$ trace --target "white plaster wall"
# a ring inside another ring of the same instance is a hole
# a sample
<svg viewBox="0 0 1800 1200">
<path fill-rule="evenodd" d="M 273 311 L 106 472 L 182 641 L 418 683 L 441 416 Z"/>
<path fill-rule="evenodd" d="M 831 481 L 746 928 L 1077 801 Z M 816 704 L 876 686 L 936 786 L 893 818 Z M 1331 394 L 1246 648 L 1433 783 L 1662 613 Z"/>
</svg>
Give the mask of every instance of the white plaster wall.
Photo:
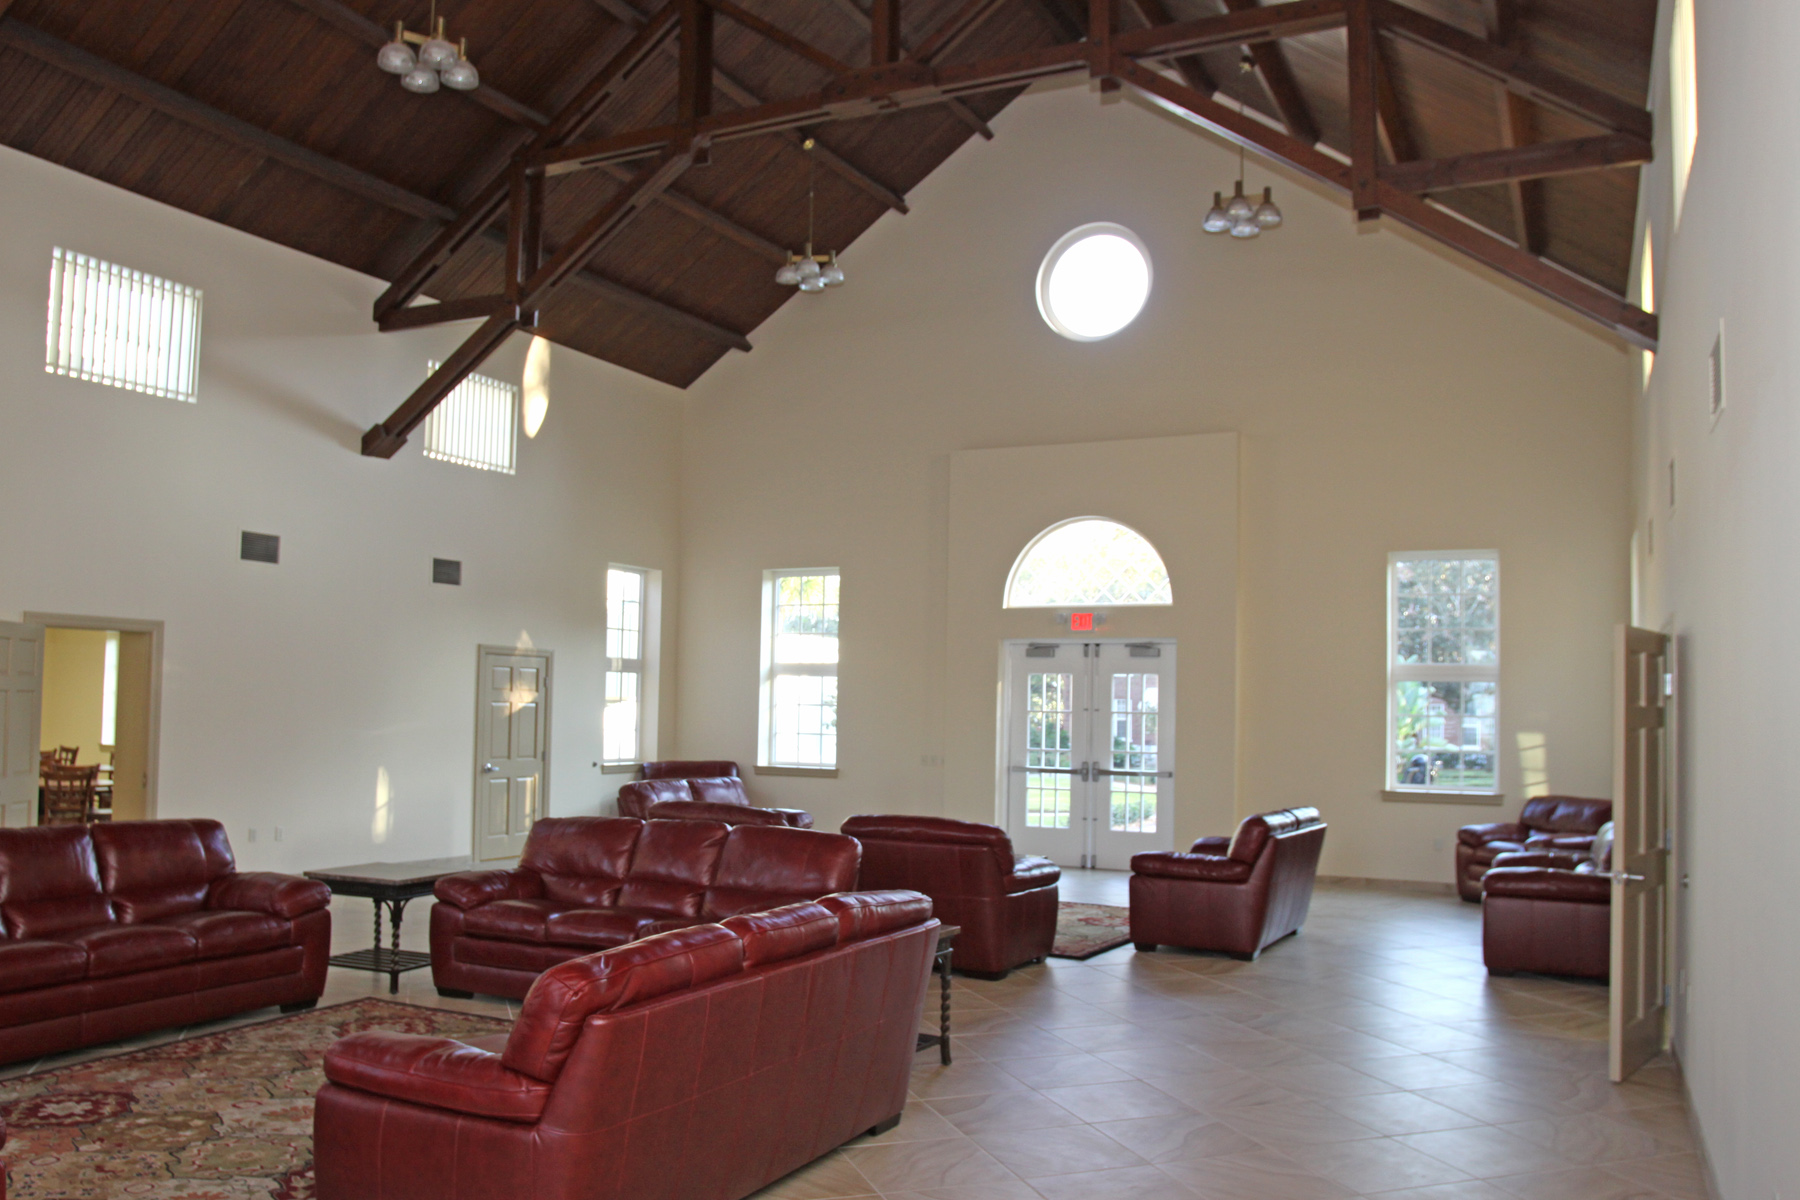
<svg viewBox="0 0 1800 1200">
<path fill-rule="evenodd" d="M 367 314 L 381 283 L 8 150 L 0 150 L 0 365 L 0 616 L 35 611 L 165 620 L 159 815 L 221 818 L 247 868 L 290 869 L 468 853 L 477 644 L 526 642 L 556 651 L 550 809 L 560 814 L 595 812 L 623 778 L 598 771 L 606 563 L 611 560 L 664 569 L 665 595 L 676 594 L 679 393 L 572 352 L 554 352 L 552 407 L 540 437 L 522 443 L 512 478 L 424 460 L 415 441 L 389 462 L 358 455 L 360 432 L 389 413 L 468 327 L 380 335 Z M 47 270 L 56 244 L 202 287 L 205 308 L 199 404 L 190 406 L 43 372 Z M 240 530 L 281 534 L 279 566 L 239 561 Z M 392 821 L 385 843 L 372 837 L 378 771 L 391 780 Z M 461 588 L 430 584 L 432 556 L 463 560 Z M 516 380 L 523 361 L 519 337 L 482 370 Z"/>
<path fill-rule="evenodd" d="M 1678 667 L 1675 797 L 1677 906 L 1675 1041 L 1721 1200 L 1791 1200 L 1800 1195 L 1800 1143 L 1792 1136 L 1800 1102 L 1800 1031 L 1792 1016 L 1800 982 L 1800 920 L 1787 893 L 1789 847 L 1800 837 L 1800 788 L 1790 767 L 1792 672 L 1800 668 L 1800 642 L 1787 611 L 1800 580 L 1800 422 L 1795 380 L 1800 377 L 1800 235 L 1791 213 L 1800 164 L 1780 149 L 1793 142 L 1800 91 L 1784 51 L 1800 34 L 1800 8 L 1783 0 L 1697 3 L 1700 137 L 1678 227 L 1673 206 L 1666 60 L 1660 54 L 1656 84 L 1658 164 L 1646 170 L 1640 220 L 1652 229 L 1662 340 L 1645 396 L 1635 407 L 1640 624 L 1674 632 Z M 1727 406 L 1715 425 L 1710 417 L 1708 357 L 1723 321 Z M 1666 47 L 1671 4 L 1664 0 L 1659 50 Z M 1673 504 L 1668 487 L 1669 462 L 1676 464 Z"/>
<path fill-rule="evenodd" d="M 1455 828 L 1499 815 L 1492 807 L 1383 803 L 1385 565 L 1390 550 L 1498 547 L 1504 572 L 1502 745 L 1537 732 L 1548 738 L 1550 786 L 1573 794 L 1609 794 L 1610 630 L 1626 616 L 1630 361 L 1616 343 L 1396 231 L 1357 236 L 1344 205 L 1251 163 L 1249 185 L 1275 182 L 1288 225 L 1248 245 L 1198 232 L 1205 199 L 1235 178 L 1236 155 L 1165 117 L 1076 88 L 1025 97 L 998 118 L 994 143 L 972 142 L 911 195 L 912 215 L 883 218 L 845 257 L 847 287 L 792 302 L 757 333 L 755 354 L 724 361 L 691 389 L 684 447 L 682 753 L 755 760 L 759 572 L 770 567 L 835 563 L 843 568 L 840 774 L 836 779 L 751 778 L 762 802 L 811 808 L 827 828 L 854 811 L 922 811 L 985 819 L 992 806 L 969 803 L 981 781 L 943 779 L 946 710 L 971 698 L 945 695 L 946 631 L 987 616 L 957 609 L 945 581 L 949 455 L 960 450 L 1235 431 L 1242 435 L 1237 812 L 1316 803 L 1331 822 L 1323 869 L 1332 874 L 1449 881 Z M 1075 345 L 1050 333 L 1037 314 L 1031 285 L 1043 253 L 1068 228 L 1094 219 L 1120 220 L 1146 240 L 1155 263 L 1155 292 L 1141 320 L 1108 342 Z M 1508 812 L 1521 802 L 1518 761 L 1502 758 Z"/>
</svg>

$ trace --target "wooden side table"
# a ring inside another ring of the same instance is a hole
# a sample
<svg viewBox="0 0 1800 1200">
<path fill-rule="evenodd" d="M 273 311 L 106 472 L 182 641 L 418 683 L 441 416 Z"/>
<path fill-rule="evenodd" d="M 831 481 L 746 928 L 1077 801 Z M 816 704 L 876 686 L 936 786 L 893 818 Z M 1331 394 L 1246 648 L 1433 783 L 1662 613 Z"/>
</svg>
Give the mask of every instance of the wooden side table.
<svg viewBox="0 0 1800 1200">
<path fill-rule="evenodd" d="M 403 910 L 410 899 L 430 894 L 439 878 L 484 866 L 468 856 L 401 863 L 373 863 L 304 872 L 305 877 L 324 882 L 333 894 L 369 898 L 374 902 L 374 931 L 372 947 L 330 957 L 328 965 L 389 974 L 391 994 L 397 994 L 399 974 L 431 965 L 430 954 L 400 949 L 399 942 Z M 390 923 L 390 945 L 384 948 L 381 943 L 383 907 L 388 908 Z"/>
<path fill-rule="evenodd" d="M 939 1047 L 941 1065 L 950 1065 L 952 1061 L 950 1040 L 951 1000 L 951 963 L 954 940 L 960 932 L 960 927 L 946 925 L 940 927 L 934 958 L 934 969 L 940 976 L 940 999 L 939 1030 L 937 1034 L 918 1034 L 916 1051 L 935 1046 Z"/>
</svg>

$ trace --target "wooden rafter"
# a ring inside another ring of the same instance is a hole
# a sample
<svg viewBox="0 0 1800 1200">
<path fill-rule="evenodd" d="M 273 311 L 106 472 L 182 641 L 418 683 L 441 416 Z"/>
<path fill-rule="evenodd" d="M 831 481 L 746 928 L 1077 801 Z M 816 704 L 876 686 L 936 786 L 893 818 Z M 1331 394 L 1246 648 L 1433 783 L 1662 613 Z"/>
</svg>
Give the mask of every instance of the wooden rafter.
<svg viewBox="0 0 1800 1200">
<path fill-rule="evenodd" d="M 1513 179 L 1507 187 L 1516 240 L 1521 247 L 1533 253 L 1542 253 L 1548 240 L 1542 187 L 1533 181 Z M 1502 146 L 1509 149 L 1524 147 L 1536 139 L 1530 102 L 1501 85 L 1496 90 L 1496 103 Z M 1484 7 L 1491 42 L 1511 50 L 1520 50 L 1520 29 L 1516 0 L 1485 0 Z"/>
<path fill-rule="evenodd" d="M 1652 144 L 1632 135 L 1615 133 L 1567 141 L 1535 143 L 1521 147 L 1479 152 L 1442 160 L 1419 160 L 1380 168 L 1381 180 L 1404 192 L 1427 193 L 1506 182 L 1520 182 L 1617 166 L 1637 166 L 1652 160 Z"/>
<path fill-rule="evenodd" d="M 1404 162 L 1419 158 L 1419 153 L 1411 125 L 1397 87 L 1391 54 L 1383 39 L 1377 36 L 1374 41 L 1377 109 L 1382 133 L 1392 162 Z"/>
<path fill-rule="evenodd" d="M 1189 55 L 1174 59 L 1173 64 L 1190 88 L 1210 97 L 1217 93 L 1218 85 L 1198 56 Z M 1162 0 L 1128 0 L 1145 28 L 1171 24 L 1174 19 Z"/>
<path fill-rule="evenodd" d="M 868 23 L 871 29 L 871 66 L 891 64 L 910 53 L 900 32 L 901 0 L 876 0 L 866 13 L 856 0 L 833 0 L 834 6 L 859 23 Z M 949 112 L 986 140 L 993 140 L 993 130 L 968 105 L 960 101 L 952 101 L 945 106 Z"/>
<path fill-rule="evenodd" d="M 1292 135 L 1302 141 L 1315 144 L 1319 141 L 1319 130 L 1284 52 L 1278 44 L 1270 42 L 1250 46 L 1249 52 L 1258 74 L 1276 109 Z M 1261 7 L 1257 0 L 1224 0 L 1227 11 L 1244 11 Z"/>
</svg>

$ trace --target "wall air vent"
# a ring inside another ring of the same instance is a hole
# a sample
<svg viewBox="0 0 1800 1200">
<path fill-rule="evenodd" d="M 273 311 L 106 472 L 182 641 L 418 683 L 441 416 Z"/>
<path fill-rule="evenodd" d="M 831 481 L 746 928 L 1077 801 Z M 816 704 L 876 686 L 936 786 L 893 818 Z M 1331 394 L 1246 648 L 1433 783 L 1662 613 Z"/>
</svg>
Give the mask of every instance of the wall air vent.
<svg viewBox="0 0 1800 1200">
<path fill-rule="evenodd" d="M 432 561 L 432 583 L 455 586 L 460 586 L 462 565 L 460 561 L 434 557 Z"/>
<path fill-rule="evenodd" d="M 242 560 L 277 564 L 279 560 L 280 539 L 278 535 L 243 531 L 241 535 L 240 556 Z"/>
</svg>

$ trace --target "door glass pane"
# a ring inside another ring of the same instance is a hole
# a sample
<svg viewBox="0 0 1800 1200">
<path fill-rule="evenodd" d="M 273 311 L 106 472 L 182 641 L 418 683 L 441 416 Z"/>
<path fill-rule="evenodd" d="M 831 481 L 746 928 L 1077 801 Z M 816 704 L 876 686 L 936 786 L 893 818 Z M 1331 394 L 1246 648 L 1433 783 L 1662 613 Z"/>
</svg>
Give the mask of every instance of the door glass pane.
<svg viewBox="0 0 1800 1200">
<path fill-rule="evenodd" d="M 1110 714 L 1111 770 L 1145 773 L 1141 775 L 1110 775 L 1110 828 L 1115 832 L 1156 833 L 1156 816 L 1158 756 L 1158 716 L 1159 676 L 1155 673 L 1116 673 L 1111 676 L 1111 709 Z"/>
<path fill-rule="evenodd" d="M 1490 681 L 1439 682 L 1403 681 L 1394 686 L 1395 733 L 1394 784 L 1411 787 L 1428 786 L 1474 790 L 1492 790 L 1495 785 L 1497 683 Z"/>
<path fill-rule="evenodd" d="M 1072 806 L 1072 775 L 1052 774 L 1041 769 L 1069 770 L 1073 767 L 1072 738 L 1074 715 L 1074 675 L 1067 673 L 1030 673 L 1027 680 L 1026 747 L 1026 823 L 1027 827 L 1066 829 L 1070 825 Z"/>
</svg>

